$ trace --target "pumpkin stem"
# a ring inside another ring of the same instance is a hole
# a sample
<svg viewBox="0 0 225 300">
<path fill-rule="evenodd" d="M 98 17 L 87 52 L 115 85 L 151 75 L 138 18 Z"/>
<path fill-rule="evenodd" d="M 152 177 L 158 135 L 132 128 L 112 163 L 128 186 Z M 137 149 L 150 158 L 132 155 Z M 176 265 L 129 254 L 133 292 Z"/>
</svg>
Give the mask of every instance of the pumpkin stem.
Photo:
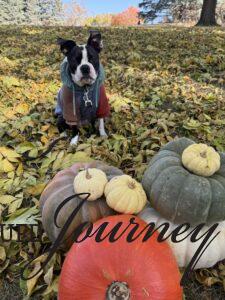
<svg viewBox="0 0 225 300">
<path fill-rule="evenodd" d="M 128 187 L 131 189 L 135 189 L 136 187 L 136 185 L 134 181 L 129 181 L 128 183 Z"/>
<path fill-rule="evenodd" d="M 86 179 L 91 179 L 92 177 L 90 174 L 88 168 L 86 171 Z"/>
<path fill-rule="evenodd" d="M 106 300 L 129 300 L 131 295 L 131 293 L 129 287 L 127 283 L 123 282 L 114 281 L 108 288 L 106 295 Z"/>
<path fill-rule="evenodd" d="M 207 151 L 204 151 L 200 153 L 200 155 L 202 158 L 206 158 L 207 156 Z"/>
</svg>

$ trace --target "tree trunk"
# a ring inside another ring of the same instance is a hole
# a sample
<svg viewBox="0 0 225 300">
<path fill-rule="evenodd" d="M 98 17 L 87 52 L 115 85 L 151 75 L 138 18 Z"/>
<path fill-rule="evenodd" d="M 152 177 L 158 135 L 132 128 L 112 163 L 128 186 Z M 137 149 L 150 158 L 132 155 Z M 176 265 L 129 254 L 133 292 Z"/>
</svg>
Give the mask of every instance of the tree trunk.
<svg viewBox="0 0 225 300">
<path fill-rule="evenodd" d="M 216 12 L 217 0 L 204 0 L 203 5 L 199 22 L 198 21 L 197 26 L 216 26 L 218 25 L 216 21 Z"/>
</svg>

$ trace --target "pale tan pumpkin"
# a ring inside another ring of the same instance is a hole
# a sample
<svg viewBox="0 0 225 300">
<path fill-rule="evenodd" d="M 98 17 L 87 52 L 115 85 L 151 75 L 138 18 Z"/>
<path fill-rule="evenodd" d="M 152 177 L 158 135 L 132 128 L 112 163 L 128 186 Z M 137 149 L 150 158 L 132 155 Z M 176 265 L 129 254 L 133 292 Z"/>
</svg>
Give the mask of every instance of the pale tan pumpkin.
<svg viewBox="0 0 225 300">
<path fill-rule="evenodd" d="M 134 214 L 139 213 L 144 207 L 147 201 L 147 198 L 141 184 L 128 175 L 123 175 L 121 176 L 117 176 L 112 179 L 107 184 L 104 191 L 106 199 L 108 206 L 112 208 L 116 211 L 121 213 Z"/>
<path fill-rule="evenodd" d="M 220 169 L 220 156 L 215 150 L 215 149 L 205 144 L 192 144 L 183 151 L 182 158 L 182 162 L 185 168 L 197 175 L 207 177 L 211 176 Z"/>
<path fill-rule="evenodd" d="M 104 188 L 108 181 L 105 173 L 101 170 L 94 168 L 90 169 L 84 170 L 78 173 L 74 180 L 74 189 L 75 193 L 79 194 L 82 193 L 90 193 L 90 195 L 87 200 L 90 201 L 94 201 L 101 197 L 104 193 Z M 81 196 L 79 197 L 83 199 L 86 198 L 86 195 Z"/>
</svg>

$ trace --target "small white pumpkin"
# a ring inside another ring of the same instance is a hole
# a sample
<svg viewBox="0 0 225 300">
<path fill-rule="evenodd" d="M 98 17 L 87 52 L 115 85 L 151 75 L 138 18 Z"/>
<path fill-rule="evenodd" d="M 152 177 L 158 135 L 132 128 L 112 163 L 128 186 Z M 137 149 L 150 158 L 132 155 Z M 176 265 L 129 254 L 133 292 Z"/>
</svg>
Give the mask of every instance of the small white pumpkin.
<svg viewBox="0 0 225 300">
<path fill-rule="evenodd" d="M 126 214 L 136 214 L 140 212 L 144 207 L 147 201 L 147 198 L 141 184 L 135 180 L 131 176 L 125 175 L 117 176 L 110 180 L 107 184 L 104 191 L 106 199 L 108 206 L 118 212 Z"/>
<path fill-rule="evenodd" d="M 101 197 L 104 193 L 104 189 L 108 181 L 107 178 L 106 174 L 101 170 L 95 168 L 91 168 L 86 170 L 80 171 L 74 180 L 74 190 L 76 194 L 85 193 L 90 193 L 90 197 L 86 200 L 90 201 L 94 201 Z M 84 195 L 79 197 L 83 199 L 87 197 L 88 196 Z"/>
<path fill-rule="evenodd" d="M 220 261 L 225 259 L 225 221 L 220 222 L 213 235 L 220 231 L 219 235 L 215 238 L 202 255 L 195 267 L 195 269 L 205 268 L 209 268 L 213 266 Z M 184 240 L 178 243 L 174 243 L 171 241 L 171 237 L 167 239 L 168 244 L 169 243 L 178 263 L 179 267 L 186 267 L 190 262 L 203 240 L 203 238 L 194 243 L 190 241 L 190 236 Z M 148 205 L 138 216 L 147 223 L 155 222 L 156 228 L 165 222 L 171 224 L 165 235 L 167 236 L 180 225 L 175 224 L 163 218 L 152 208 Z M 193 227 L 188 230 L 182 234 L 180 234 L 178 240 L 180 240 L 186 236 L 195 228 Z M 211 227 L 206 226 L 199 232 L 198 236 L 201 236 Z"/>
<path fill-rule="evenodd" d="M 214 173 L 220 169 L 220 156 L 216 151 L 215 149 L 205 144 L 192 144 L 185 149 L 182 154 L 182 162 L 184 166 L 187 169 L 197 175 L 202 176 L 208 177 L 213 175 Z"/>
</svg>

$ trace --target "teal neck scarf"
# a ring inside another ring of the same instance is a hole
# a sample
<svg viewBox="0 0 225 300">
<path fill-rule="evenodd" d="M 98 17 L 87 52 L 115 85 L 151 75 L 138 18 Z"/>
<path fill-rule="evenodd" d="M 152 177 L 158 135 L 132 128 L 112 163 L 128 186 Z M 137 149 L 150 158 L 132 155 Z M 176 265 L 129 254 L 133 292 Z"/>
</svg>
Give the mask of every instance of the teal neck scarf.
<svg viewBox="0 0 225 300">
<path fill-rule="evenodd" d="M 98 107 L 98 103 L 100 90 L 101 85 L 104 83 L 105 77 L 104 69 L 101 63 L 100 64 L 98 75 L 96 80 L 93 85 L 87 88 L 87 86 L 83 87 L 78 86 L 72 79 L 68 64 L 67 58 L 65 58 L 62 63 L 61 66 L 61 79 L 63 84 L 73 91 L 73 103 L 74 115 L 76 115 L 76 105 L 75 92 L 80 92 L 85 98 L 85 93 L 87 93 L 87 90 L 94 90 L 93 94 L 92 92 L 94 99 L 90 100 L 95 101 L 96 107 Z"/>
</svg>

